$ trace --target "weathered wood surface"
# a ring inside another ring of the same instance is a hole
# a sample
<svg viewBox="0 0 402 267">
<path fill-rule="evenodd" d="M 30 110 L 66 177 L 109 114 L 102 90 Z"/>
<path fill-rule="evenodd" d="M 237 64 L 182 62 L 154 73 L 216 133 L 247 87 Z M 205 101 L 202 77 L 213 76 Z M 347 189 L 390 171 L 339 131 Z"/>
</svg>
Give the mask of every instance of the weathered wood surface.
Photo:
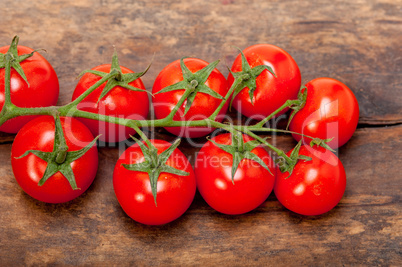
<svg viewBox="0 0 402 267">
<path fill-rule="evenodd" d="M 361 114 L 359 128 L 350 142 L 339 150 L 339 156 L 345 167 L 348 179 L 346 192 L 339 205 L 328 214 L 312 217 L 299 216 L 284 209 L 272 194 L 260 208 L 246 215 L 231 217 L 215 213 L 198 195 L 187 213 L 177 221 L 161 227 L 148 227 L 136 223 L 126 216 L 118 204 L 112 188 L 112 171 L 119 154 L 119 148 L 100 148 L 100 168 L 94 183 L 83 196 L 67 204 L 53 205 L 38 202 L 23 193 L 14 180 L 10 164 L 10 152 L 13 135 L 1 134 L 0 157 L 0 265 L 43 264 L 80 265 L 85 264 L 178 265 L 261 265 L 266 264 L 293 265 L 342 264 L 385 265 L 402 265 L 401 246 L 402 236 L 401 194 L 402 136 L 402 33 L 402 1 L 260 1 L 155 1 L 128 1 L 124 4 L 117 0 L 81 1 L 52 0 L 42 1 L 18 1 L 4 0 L 0 9 L 0 45 L 9 44 L 13 35 L 18 34 L 22 45 L 47 49 L 46 56 L 58 74 L 61 86 L 60 105 L 69 101 L 76 82 L 75 78 L 81 71 L 110 61 L 114 44 L 119 52 L 121 64 L 137 71 L 143 71 L 155 53 L 153 65 L 143 80 L 147 88 L 151 89 L 154 78 L 165 65 L 183 56 L 195 56 L 211 62 L 219 58 L 230 65 L 237 53 L 232 45 L 243 48 L 256 43 L 272 43 L 285 49 L 295 58 L 302 72 L 303 83 L 320 76 L 329 76 L 341 80 L 353 90 L 359 101 Z M 287 150 L 295 144 L 289 136 L 279 136 L 272 140 L 281 148 Z M 184 142 L 180 147 L 192 161 L 197 149 Z M 171 140 L 171 136 L 158 129 L 158 136 Z M 226 76 L 227 69 L 221 64 L 219 68 Z"/>
</svg>

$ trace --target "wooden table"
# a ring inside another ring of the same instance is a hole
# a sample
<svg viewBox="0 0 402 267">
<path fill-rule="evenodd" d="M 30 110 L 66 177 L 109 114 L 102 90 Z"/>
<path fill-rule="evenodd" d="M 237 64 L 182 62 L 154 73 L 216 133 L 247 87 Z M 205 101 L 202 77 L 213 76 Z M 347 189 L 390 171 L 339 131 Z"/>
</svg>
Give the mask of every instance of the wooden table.
<svg viewBox="0 0 402 267">
<path fill-rule="evenodd" d="M 95 181 L 88 191 L 77 199 L 66 204 L 54 205 L 39 202 L 26 195 L 15 182 L 10 164 L 10 157 L 13 135 L 2 134 L 0 140 L 0 265 L 38 265 L 46 264 L 69 265 L 223 265 L 227 266 L 262 265 L 402 265 L 401 247 L 402 219 L 401 211 L 402 119 L 402 0 L 360 1 L 325 0 L 319 1 L 247 1 L 243 0 L 195 1 L 170 0 L 128 1 L 124 4 L 116 0 L 79 0 L 15 1 L 3 0 L 0 11 L 0 45 L 8 45 L 15 34 L 20 35 L 20 45 L 47 49 L 45 57 L 51 62 L 59 76 L 61 88 L 59 104 L 69 103 L 79 73 L 102 63 L 110 63 L 114 44 L 120 54 L 120 63 L 138 72 L 144 69 L 155 54 L 152 67 L 143 80 L 148 89 L 152 88 L 153 80 L 162 68 L 172 61 L 184 56 L 195 56 L 210 62 L 220 58 L 230 66 L 238 52 L 231 46 L 243 48 L 256 43 L 270 43 L 282 47 L 292 55 L 300 67 L 304 83 L 316 77 L 328 76 L 342 81 L 353 90 L 360 104 L 360 123 L 352 139 L 338 151 L 347 173 L 347 189 L 339 205 L 327 214 L 310 217 L 301 216 L 286 210 L 272 194 L 264 204 L 252 212 L 241 216 L 228 216 L 217 213 L 206 204 L 198 193 L 189 210 L 178 221 L 159 227 L 144 226 L 133 221 L 120 208 L 113 191 L 112 171 L 121 149 L 108 146 L 100 149 L 100 167 Z M 275 140 L 278 147 L 287 150 L 296 144 L 290 136 L 278 135 Z M 193 158 L 197 150 L 184 142 L 180 147 L 186 155 Z M 159 129 L 157 135 L 172 141 L 172 136 Z M 227 68 L 221 62 L 219 69 L 227 76 Z"/>
</svg>

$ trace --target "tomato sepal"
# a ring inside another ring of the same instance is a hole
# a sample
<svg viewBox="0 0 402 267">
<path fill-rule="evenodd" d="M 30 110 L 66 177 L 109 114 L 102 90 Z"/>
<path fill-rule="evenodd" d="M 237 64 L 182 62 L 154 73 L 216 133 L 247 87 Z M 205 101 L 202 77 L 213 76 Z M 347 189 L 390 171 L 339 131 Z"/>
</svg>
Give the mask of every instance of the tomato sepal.
<svg viewBox="0 0 402 267">
<path fill-rule="evenodd" d="M 294 116 L 305 106 L 307 99 L 307 88 L 304 84 L 300 89 L 298 93 L 297 100 L 287 100 L 292 103 L 289 106 L 289 108 L 293 110 L 288 120 L 287 126 L 286 129 L 288 129 L 291 122 Z"/>
<path fill-rule="evenodd" d="M 189 176 L 190 173 L 177 169 L 166 164 L 167 161 L 174 151 L 179 145 L 182 139 L 176 139 L 170 147 L 162 152 L 161 154 L 157 155 L 157 148 L 150 142 L 146 142 L 147 146 L 144 143 L 132 136 L 131 137 L 139 146 L 144 156 L 144 162 L 133 164 L 122 164 L 123 167 L 130 171 L 146 172 L 149 176 L 152 194 L 154 198 L 155 206 L 157 206 L 157 181 L 159 176 L 162 172 L 174 174 L 182 176 Z"/>
<path fill-rule="evenodd" d="M 47 162 L 47 165 L 44 173 L 42 177 L 38 182 L 38 186 L 42 186 L 50 177 L 59 172 L 67 179 L 70 185 L 73 190 L 80 190 L 77 185 L 75 177 L 71 165 L 71 163 L 80 158 L 90 149 L 91 149 L 96 142 L 99 137 L 98 136 L 82 149 L 75 151 L 68 151 L 68 147 L 64 135 L 59 116 L 55 116 L 55 135 L 53 148 L 53 152 L 46 152 L 38 150 L 28 150 L 20 156 L 14 158 L 19 159 L 24 157 L 31 153 L 38 157 Z"/>
<path fill-rule="evenodd" d="M 26 83 L 30 87 L 29 83 L 23 69 L 20 64 L 20 63 L 28 58 L 33 56 L 34 53 L 42 49 L 33 50 L 31 53 L 25 54 L 18 56 L 18 46 L 19 38 L 18 36 L 14 36 L 9 48 L 5 54 L 0 53 L 0 69 L 5 67 L 5 95 L 4 104 L 0 113 L 0 126 L 4 124 L 7 120 L 15 116 L 11 111 L 16 107 L 11 101 L 11 68 L 14 68 L 15 70 L 21 77 Z"/>
<path fill-rule="evenodd" d="M 331 152 L 335 152 L 335 150 L 330 147 L 327 143 L 331 142 L 334 138 L 325 139 L 315 138 L 310 142 L 310 146 L 312 147 L 316 145 L 324 148 L 331 151 Z"/>
<path fill-rule="evenodd" d="M 186 104 L 184 112 L 181 117 L 185 116 L 191 107 L 197 93 L 204 93 L 218 99 L 225 99 L 221 95 L 216 92 L 206 85 L 205 83 L 212 72 L 216 67 L 219 64 L 220 60 L 215 61 L 209 64 L 205 67 L 198 71 L 194 73 L 191 72 L 185 64 L 183 60 L 187 57 L 180 58 L 180 65 L 183 77 L 183 80 L 174 84 L 168 86 L 157 92 L 156 94 L 168 92 L 178 90 L 185 90 L 184 96 L 186 96 Z M 180 101 L 177 105 L 181 104 Z"/>
<path fill-rule="evenodd" d="M 144 71 L 136 73 L 129 73 L 123 74 L 121 68 L 119 64 L 118 57 L 116 49 L 115 48 L 112 58 L 111 68 L 109 73 L 93 70 L 86 70 L 80 73 L 79 77 L 87 73 L 90 73 L 104 78 L 108 75 L 107 82 L 100 95 L 97 101 L 97 103 L 104 97 L 114 88 L 118 86 L 122 87 L 129 90 L 134 91 L 144 92 L 144 90 L 130 85 L 128 84 L 145 75 L 149 69 L 152 63 L 152 60 L 151 62 Z M 146 91 L 147 93 L 151 94 L 150 92 Z M 93 89 L 95 89 L 99 86 L 97 86 Z"/>
<path fill-rule="evenodd" d="M 206 137 L 210 141 L 216 146 L 228 153 L 232 155 L 233 161 L 231 172 L 232 183 L 234 184 L 234 180 L 235 174 L 239 166 L 240 162 L 244 159 L 254 160 L 258 163 L 272 175 L 273 175 L 271 171 L 268 167 L 263 161 L 262 159 L 255 154 L 251 152 L 251 151 L 262 143 L 257 140 L 252 140 L 245 143 L 244 142 L 241 132 L 235 131 L 231 135 L 232 143 L 229 145 L 220 144 L 215 141 Z"/>
<path fill-rule="evenodd" d="M 37 49 L 28 54 L 18 55 L 18 48 L 19 37 L 15 35 L 8 50 L 5 54 L 0 53 L 0 68 L 5 68 L 6 66 L 6 62 L 9 61 L 12 68 L 14 68 L 21 77 L 22 77 L 29 87 L 29 83 L 25 74 L 20 64 L 23 61 L 30 57 L 32 57 L 35 52 L 40 51 L 46 51 L 43 49 Z"/>
<path fill-rule="evenodd" d="M 291 175 L 296 165 L 299 160 L 310 161 L 312 160 L 312 158 L 304 155 L 300 155 L 299 152 L 302 144 L 301 140 L 295 147 L 289 157 L 288 156 L 286 160 L 284 157 L 277 158 L 276 163 L 278 164 L 279 168 L 282 173 L 288 172 L 289 174 L 285 179 L 289 178 Z"/>
<path fill-rule="evenodd" d="M 248 88 L 249 90 L 249 95 L 251 103 L 253 106 L 254 93 L 257 87 L 256 80 L 259 75 L 265 70 L 269 71 L 274 77 L 277 77 L 275 73 L 271 67 L 266 65 L 259 65 L 253 68 L 252 69 L 244 54 L 240 48 L 236 47 L 240 52 L 242 60 L 242 71 L 238 72 L 234 72 L 229 69 L 229 71 L 233 76 L 236 79 L 240 80 L 240 82 L 236 84 L 236 88 L 232 96 L 229 106 L 230 109 L 234 99 L 243 89 Z"/>
</svg>

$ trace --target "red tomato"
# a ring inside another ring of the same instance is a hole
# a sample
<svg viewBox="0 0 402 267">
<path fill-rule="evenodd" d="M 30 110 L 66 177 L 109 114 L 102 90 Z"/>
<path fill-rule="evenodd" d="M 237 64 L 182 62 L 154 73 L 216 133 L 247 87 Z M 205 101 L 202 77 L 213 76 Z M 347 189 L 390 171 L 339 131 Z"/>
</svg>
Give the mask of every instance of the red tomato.
<svg viewBox="0 0 402 267">
<path fill-rule="evenodd" d="M 74 161 L 70 164 L 76 180 L 78 190 L 73 190 L 70 184 L 63 174 L 57 172 L 52 176 L 41 186 L 38 185 L 44 173 L 47 166 L 47 162 L 31 153 L 24 157 L 16 159 L 29 150 L 38 150 L 46 152 L 53 152 L 55 132 L 55 122 L 53 117 L 49 116 L 41 116 L 31 121 L 22 128 L 16 136 L 12 147 L 11 160 L 13 172 L 18 183 L 25 192 L 32 197 L 43 202 L 54 203 L 60 203 L 69 201 L 79 196 L 89 188 L 96 175 L 98 163 L 98 157 L 96 145 L 91 148 L 80 158 Z M 76 119 L 61 117 L 61 123 L 68 148 L 68 151 L 76 151 L 82 149 L 91 142 L 94 138 L 88 128 Z"/>
<path fill-rule="evenodd" d="M 233 102 L 234 107 L 245 116 L 260 120 L 266 117 L 283 105 L 289 99 L 296 99 L 301 85 L 301 75 L 298 66 L 293 58 L 284 50 L 276 46 L 268 44 L 258 44 L 246 48 L 243 52 L 251 68 L 261 65 L 266 65 L 272 68 L 277 78 L 267 70 L 262 71 L 260 75 L 256 78 L 256 87 L 254 94 L 253 103 L 251 102 L 248 87 L 244 88 L 235 98 Z M 232 72 L 238 72 L 242 71 L 242 59 L 240 53 L 236 58 L 231 69 Z M 233 84 L 234 80 L 233 75 L 229 72 L 228 81 L 229 87 Z M 277 114 L 283 114 L 287 109 Z"/>
<path fill-rule="evenodd" d="M 165 67 L 158 75 L 154 83 L 152 92 L 154 95 L 153 102 L 156 118 L 161 119 L 167 117 L 181 98 L 185 90 L 178 90 L 157 94 L 156 93 L 168 86 L 179 82 L 183 80 L 183 74 L 180 65 L 180 60 L 176 60 Z M 208 118 L 217 108 L 220 104 L 222 100 L 204 93 L 198 92 L 188 112 L 183 116 L 185 109 L 186 102 L 185 101 L 172 119 L 177 121 L 184 120 L 200 120 Z M 213 127 L 165 127 L 166 130 L 178 136 L 193 138 L 204 136 L 213 131 Z M 228 91 L 227 81 L 223 75 L 215 68 L 204 84 L 223 97 L 224 97 Z M 194 58 L 187 58 L 183 60 L 189 70 L 194 73 L 206 67 L 208 63 L 200 59 Z M 228 104 L 225 104 L 217 116 L 217 121 L 222 121 L 223 117 L 227 110 Z"/>
<path fill-rule="evenodd" d="M 307 100 L 305 106 L 295 115 L 290 123 L 289 128 L 292 131 L 303 134 L 322 139 L 326 139 L 335 138 L 327 144 L 332 148 L 335 149 L 345 144 L 351 138 L 357 127 L 359 116 L 359 106 L 356 98 L 351 90 L 344 84 L 332 78 L 318 78 L 311 81 L 306 84 L 307 90 Z M 302 136 L 293 133 L 293 136 L 298 142 Z M 306 143 L 312 140 L 305 138 Z"/>
<path fill-rule="evenodd" d="M 265 149 L 260 146 L 255 148 L 250 152 L 259 156 L 272 172 L 272 174 L 258 163 L 255 161 L 247 159 L 242 159 L 235 173 L 234 180 L 232 183 L 232 177 L 233 155 L 223 150 L 209 140 L 198 153 L 195 166 L 195 170 L 197 183 L 197 187 L 204 200 L 214 209 L 222 213 L 233 215 L 246 213 L 256 208 L 265 201 L 273 189 L 275 178 L 275 170 L 273 161 Z M 217 136 L 211 139 L 219 144 L 223 144 L 227 145 L 232 144 L 231 135 L 228 133 Z M 243 135 L 244 142 L 253 140 L 250 136 Z"/>
<path fill-rule="evenodd" d="M 159 176 L 157 182 L 157 207 L 152 193 L 149 176 L 146 172 L 132 171 L 126 169 L 122 164 L 134 164 L 144 162 L 144 156 L 138 144 L 135 144 L 126 150 L 120 157 L 115 167 L 113 177 L 113 184 L 115 193 L 119 203 L 128 216 L 138 222 L 149 225 L 158 225 L 168 223 L 178 218 L 188 209 L 194 198 L 196 189 L 196 183 L 193 169 L 185 156 L 179 149 L 175 149 L 172 154 L 167 160 L 166 164 L 174 168 L 190 173 L 190 176 L 181 176 L 162 172 Z M 160 154 L 172 144 L 162 140 L 150 140 L 153 145 L 158 149 L 158 154 Z"/>
<path fill-rule="evenodd" d="M 20 75 L 12 67 L 11 72 L 11 102 L 19 107 L 38 107 L 53 106 L 57 104 L 59 93 L 59 83 L 56 73 L 53 68 L 47 60 L 36 51 L 32 56 L 19 63 L 22 68 L 29 83 L 29 86 Z M 16 133 L 28 122 L 38 116 L 21 116 L 9 120 L 0 126 L 0 131 L 11 133 Z M 5 68 L 0 69 L 0 111 L 4 105 L 5 95 Z M 23 46 L 18 46 L 18 55 L 29 54 L 34 50 Z M 4 54 L 8 51 L 9 46 L 0 47 L 0 53 Z"/>
<path fill-rule="evenodd" d="M 144 92 L 134 91 L 118 86 L 115 87 L 109 92 L 98 102 L 98 100 L 106 84 L 106 82 L 96 89 L 90 94 L 78 105 L 78 109 L 90 112 L 110 116 L 138 120 L 147 118 L 149 107 L 149 102 L 145 87 L 140 78 L 139 78 L 128 84 L 134 87 L 145 90 Z M 78 119 L 84 122 L 95 136 L 101 134 L 99 140 L 107 142 L 117 142 L 125 140 L 131 135 L 135 135 L 135 130 L 131 128 L 123 126 L 90 119 L 80 118 Z M 86 72 L 79 81 L 72 96 L 73 101 L 93 85 L 102 78 L 97 75 Z M 109 74 L 111 68 L 111 64 L 104 64 L 91 69 Z M 120 66 L 123 74 L 128 73 L 134 73 L 130 69 Z"/>
<path fill-rule="evenodd" d="M 280 203 L 293 212 L 305 215 L 319 215 L 328 212 L 338 204 L 344 193 L 346 185 L 346 176 L 344 168 L 337 156 L 332 152 L 321 147 L 312 147 L 305 145 L 300 148 L 299 154 L 311 157 L 312 161 L 299 160 L 290 176 L 288 172 L 282 173 L 278 171 L 277 178 L 274 189 L 275 194 Z M 290 155 L 291 151 L 287 154 Z"/>
</svg>

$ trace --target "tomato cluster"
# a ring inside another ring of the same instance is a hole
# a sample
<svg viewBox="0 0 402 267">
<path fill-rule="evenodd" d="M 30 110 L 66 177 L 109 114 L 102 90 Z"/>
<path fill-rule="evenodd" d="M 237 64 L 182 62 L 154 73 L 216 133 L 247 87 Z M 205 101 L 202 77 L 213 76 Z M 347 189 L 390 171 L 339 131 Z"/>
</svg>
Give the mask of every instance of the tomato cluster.
<svg viewBox="0 0 402 267">
<path fill-rule="evenodd" d="M 273 45 L 259 44 L 247 48 L 239 53 L 232 66 L 227 80 L 217 68 L 218 61 L 210 64 L 198 58 L 185 58 L 172 62 L 163 69 L 156 78 L 152 90 L 152 106 L 159 121 L 169 118 L 173 121 L 199 121 L 207 119 L 221 123 L 230 105 L 247 117 L 260 121 L 273 113 L 278 116 L 293 108 L 289 121 L 290 131 L 299 144 L 286 155 L 287 161 L 276 162 L 259 141 L 225 124 L 225 128 L 229 133 L 219 134 L 206 142 L 197 154 L 193 168 L 183 153 L 177 148 L 178 142 L 173 145 L 163 140 L 150 140 L 138 141 L 123 153 L 115 166 L 113 184 L 117 200 L 128 216 L 141 223 L 155 225 L 168 223 L 178 218 L 190 207 L 197 189 L 203 198 L 213 209 L 225 214 L 242 214 L 253 210 L 262 204 L 273 191 L 280 203 L 291 211 L 305 215 L 318 215 L 327 212 L 337 205 L 343 195 L 346 185 L 345 171 L 337 156 L 328 149 L 335 149 L 344 144 L 351 138 L 357 126 L 359 115 L 358 103 L 351 90 L 341 82 L 330 78 L 318 78 L 308 82 L 301 90 L 301 73 L 295 61 L 285 50 Z M 14 118 L 0 126 L 1 131 L 18 133 L 12 147 L 12 166 L 17 182 L 26 193 L 41 201 L 55 203 L 70 201 L 85 192 L 95 178 L 98 165 L 97 147 L 93 145 L 99 137 L 103 142 L 119 142 L 136 133 L 137 129 L 107 122 L 105 117 L 116 117 L 128 120 L 144 120 L 148 117 L 149 104 L 147 92 L 140 78 L 144 73 L 135 73 L 129 69 L 119 65 L 115 53 L 112 65 L 100 65 L 86 72 L 79 81 L 72 96 L 73 103 L 77 100 L 76 110 L 92 113 L 95 117 L 76 117 L 41 116 L 35 119 L 27 116 Z M 20 107 L 51 106 L 56 104 L 59 91 L 57 76 L 52 67 L 37 51 L 33 56 L 16 63 L 26 73 L 26 81 L 18 71 L 11 71 L 11 102 Z M 202 137 L 211 133 L 216 128 L 204 126 L 172 126 L 168 123 L 164 126 L 171 134 L 184 138 Z M 20 54 L 32 53 L 32 49 L 16 46 L 0 48 L 0 56 L 8 51 Z M 0 68 L 0 109 L 5 104 L 5 70 Z M 306 97 L 299 106 L 286 105 L 288 100 L 297 100 L 301 95 Z"/>
</svg>

